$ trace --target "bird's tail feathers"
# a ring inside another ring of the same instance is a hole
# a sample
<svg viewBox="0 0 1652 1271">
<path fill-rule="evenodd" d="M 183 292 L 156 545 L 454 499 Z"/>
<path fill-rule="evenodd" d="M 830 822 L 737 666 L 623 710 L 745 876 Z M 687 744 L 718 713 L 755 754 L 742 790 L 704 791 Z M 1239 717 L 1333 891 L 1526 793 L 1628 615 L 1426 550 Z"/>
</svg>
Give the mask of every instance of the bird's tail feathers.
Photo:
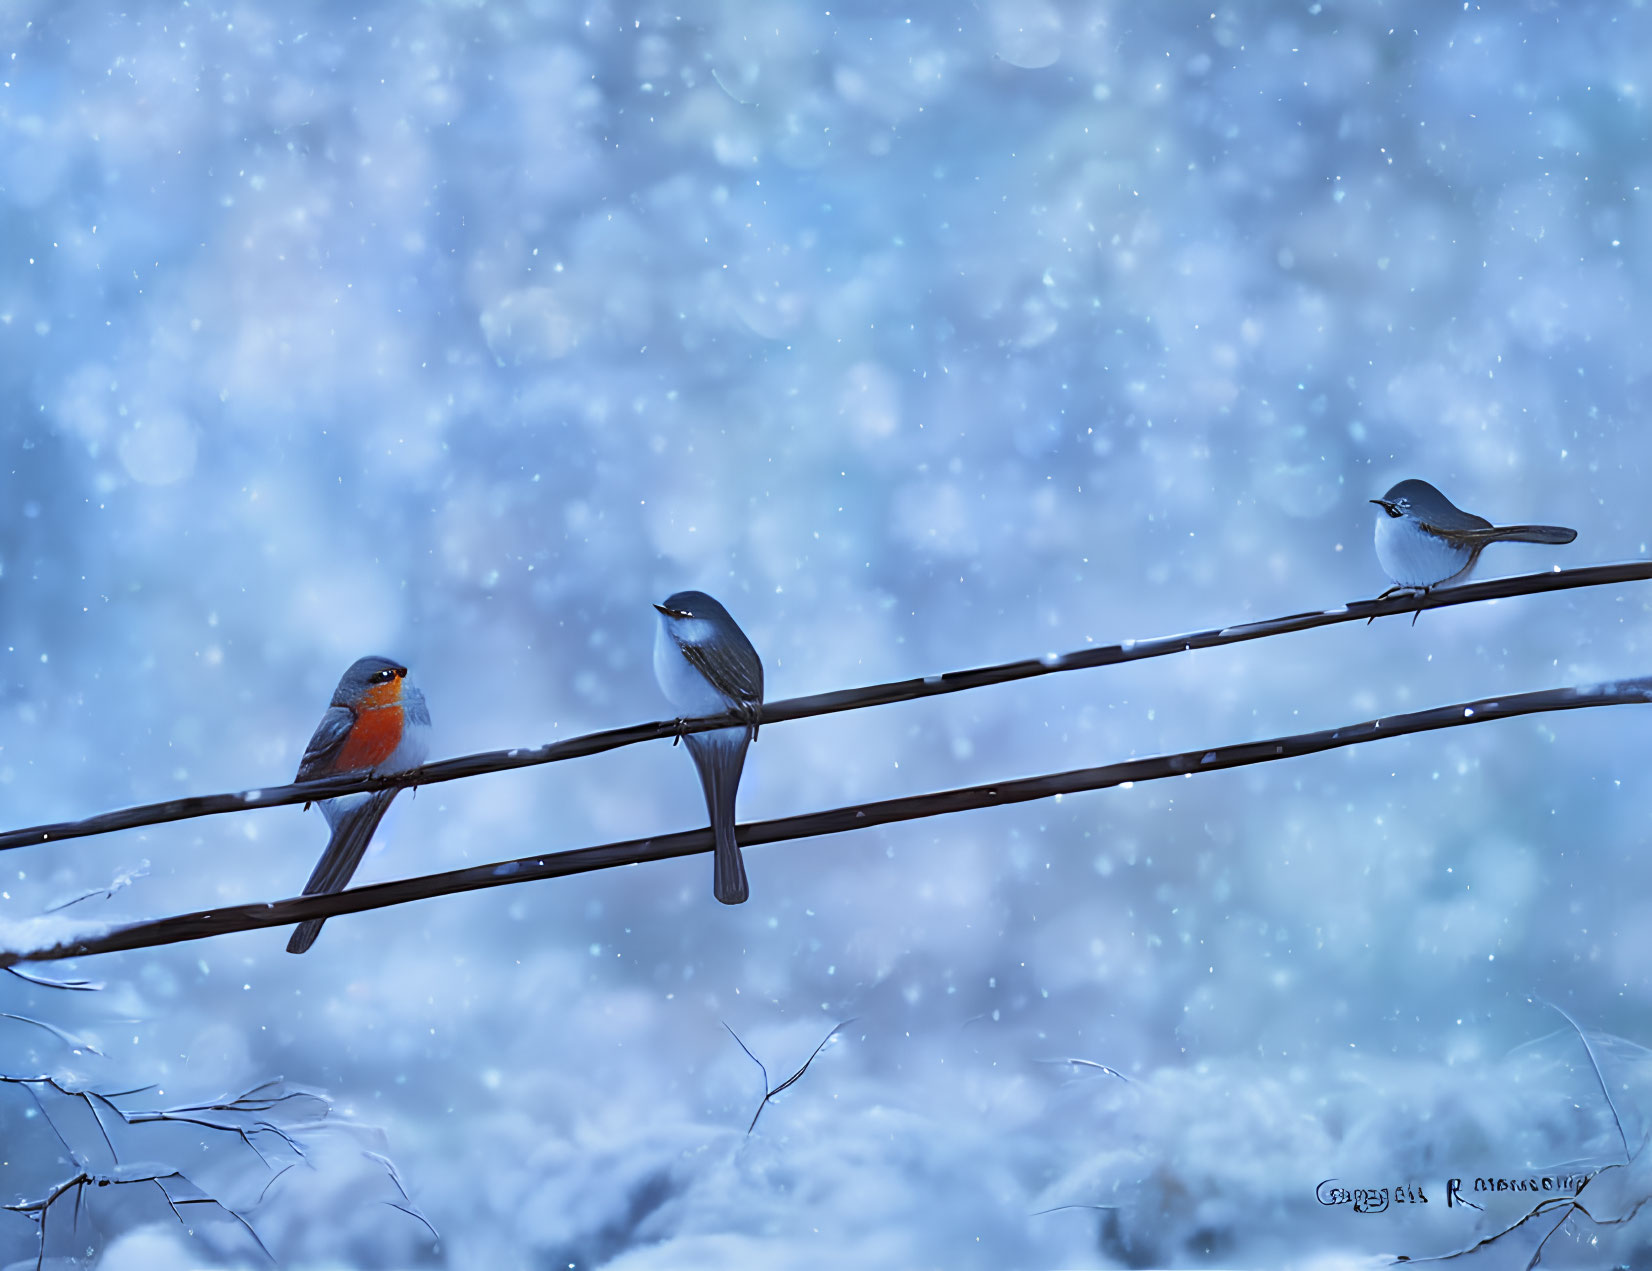
<svg viewBox="0 0 1652 1271">
<path fill-rule="evenodd" d="M 1470 542 L 1488 543 L 1496 541 L 1526 542 L 1553 545 L 1570 544 L 1577 536 L 1577 530 L 1566 527 L 1543 525 L 1514 525 L 1493 527 L 1483 530 L 1469 532 L 1466 536 Z"/>
<path fill-rule="evenodd" d="M 344 890 L 358 867 L 375 831 L 400 788 L 373 792 L 367 799 L 339 816 L 327 847 L 304 888 L 302 895 L 329 894 Z M 309 949 L 317 937 L 325 919 L 312 919 L 298 925 L 287 946 L 288 953 L 301 954 Z"/>
<path fill-rule="evenodd" d="M 735 832 L 736 793 L 750 737 L 745 731 L 736 732 L 736 739 L 725 740 L 724 735 L 736 730 L 720 730 L 716 733 L 689 734 L 685 739 L 699 771 L 714 835 L 714 895 L 721 903 L 733 905 L 745 902 L 750 894 L 741 851 Z"/>
</svg>

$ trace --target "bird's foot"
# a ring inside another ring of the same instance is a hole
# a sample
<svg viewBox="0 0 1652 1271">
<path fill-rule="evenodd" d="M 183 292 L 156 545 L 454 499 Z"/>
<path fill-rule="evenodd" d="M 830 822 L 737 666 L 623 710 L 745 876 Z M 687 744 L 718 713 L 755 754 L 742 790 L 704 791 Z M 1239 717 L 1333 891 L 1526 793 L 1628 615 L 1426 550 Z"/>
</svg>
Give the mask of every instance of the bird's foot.
<svg viewBox="0 0 1652 1271">
<path fill-rule="evenodd" d="M 1431 588 L 1396 584 L 1375 597 L 1371 603 L 1377 603 L 1395 596 L 1419 597 L 1427 595 Z M 1420 610 L 1416 610 L 1413 617 L 1413 626 L 1420 614 Z M 1371 625 L 1377 615 L 1373 614 L 1367 621 L 1367 625 Z"/>
<path fill-rule="evenodd" d="M 674 721 L 674 726 L 673 747 L 677 746 L 688 733 L 688 720 L 680 717 Z"/>
</svg>

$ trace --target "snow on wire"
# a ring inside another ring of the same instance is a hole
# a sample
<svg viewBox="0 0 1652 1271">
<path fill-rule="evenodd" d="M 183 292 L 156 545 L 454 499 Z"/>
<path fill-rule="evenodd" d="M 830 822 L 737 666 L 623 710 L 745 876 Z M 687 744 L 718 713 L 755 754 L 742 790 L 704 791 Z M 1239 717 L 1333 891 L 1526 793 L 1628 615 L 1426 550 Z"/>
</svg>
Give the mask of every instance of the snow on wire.
<svg viewBox="0 0 1652 1271">
<path fill-rule="evenodd" d="M 879 801 L 742 825 L 736 830 L 742 846 L 788 841 L 1134 783 L 1216 771 L 1312 754 L 1387 738 L 1547 712 L 1652 702 L 1652 676 L 1604 684 L 1550 689 L 1458 703 L 1374 719 L 1342 727 Z M 427 898 L 712 851 L 712 831 L 703 829 L 593 846 L 365 886 L 337 893 L 217 908 L 94 931 L 49 945 L 0 951 L 0 970 L 22 962 L 60 959 L 157 946 L 390 906 Z"/>
<path fill-rule="evenodd" d="M 1086 648 L 1077 651 L 765 703 L 759 722 L 770 724 L 958 692 L 1061 672 L 1095 668 L 1239 643 L 1336 624 L 1511 597 L 1652 579 L 1652 559 L 1477 581 L 1425 593 L 1351 602 L 1344 606 L 1174 635 Z M 177 799 L 114 810 L 78 820 L 51 823 L 0 832 L 0 851 L 181 820 L 312 801 L 358 791 L 427 785 L 598 754 L 630 745 L 741 723 L 731 714 L 686 720 L 664 720 L 600 731 L 538 746 L 483 752 L 431 763 L 393 775 L 346 775 L 299 783 Z"/>
</svg>

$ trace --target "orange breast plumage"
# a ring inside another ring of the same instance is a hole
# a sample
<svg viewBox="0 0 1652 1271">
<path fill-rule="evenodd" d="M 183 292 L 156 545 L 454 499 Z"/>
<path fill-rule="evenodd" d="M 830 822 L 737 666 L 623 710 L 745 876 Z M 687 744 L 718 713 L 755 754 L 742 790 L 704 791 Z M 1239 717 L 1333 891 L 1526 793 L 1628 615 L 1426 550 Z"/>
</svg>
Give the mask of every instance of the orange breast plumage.
<svg viewBox="0 0 1652 1271">
<path fill-rule="evenodd" d="M 374 768 L 388 760 L 401 741 L 404 715 L 401 699 L 401 682 L 398 678 L 382 685 L 374 685 L 355 706 L 357 718 L 335 762 L 337 771 L 352 771 Z"/>
</svg>

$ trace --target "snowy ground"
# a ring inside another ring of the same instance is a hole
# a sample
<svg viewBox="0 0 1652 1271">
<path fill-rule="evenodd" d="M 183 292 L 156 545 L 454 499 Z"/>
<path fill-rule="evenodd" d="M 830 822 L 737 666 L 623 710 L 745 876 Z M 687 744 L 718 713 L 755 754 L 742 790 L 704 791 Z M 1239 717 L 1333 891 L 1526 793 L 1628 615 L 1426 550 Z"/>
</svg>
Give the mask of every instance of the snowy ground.
<svg viewBox="0 0 1652 1271">
<path fill-rule="evenodd" d="M 1088 4 L 1001 0 L 950 6 L 714 4 L 94 4 L 16 0 L 0 12 L 0 817 L 9 826 L 288 779 L 341 671 L 363 652 L 404 658 L 430 700 L 437 756 L 543 741 L 667 714 L 652 677 L 653 601 L 690 586 L 718 594 L 754 639 L 776 698 L 1333 605 L 1381 591 L 1368 499 L 1415 475 L 1490 519 L 1575 525 L 1573 547 L 1495 546 L 1482 576 L 1646 555 L 1648 255 L 1647 11 L 1631 5 Z M 1470 727 L 1260 767 L 749 851 L 751 902 L 717 906 L 704 856 L 336 918 L 302 960 L 272 931 L 79 962 L 106 990 L 74 996 L 0 982 L 0 1008 L 93 1036 L 103 1058 L 0 1018 L 0 1068 L 191 1101 L 282 1076 L 382 1134 L 321 1133 L 311 1163 L 275 1181 L 239 1147 L 210 1155 L 269 1248 L 286 1267 L 1366 1267 L 1469 1247 L 1536 1203 L 1513 1192 L 1447 1206 L 1449 1180 L 1590 1173 L 1637 1153 L 1652 1121 L 1652 794 L 1642 759 L 1652 714 L 1625 707 Z M 1465 607 L 765 728 L 740 791 L 744 820 L 1333 725 L 1463 698 L 1651 672 L 1645 584 Z M 359 877 L 371 881 L 704 824 L 688 757 L 664 744 L 433 788 L 398 801 Z M 326 838 L 319 815 L 284 807 L 9 853 L 0 883 L 0 924 L 150 866 L 86 917 L 144 917 L 296 893 Z M 120 1271 L 260 1261 L 228 1223 L 183 1230 L 156 1194 L 96 1189 L 48 1250 Z M 74 1171 L 18 1086 L 0 1090 L 0 1202 L 36 1196 Z M 1543 1265 L 1597 1267 L 1652 1257 L 1648 1217 L 1562 1226 Z M 726 1024 L 782 1079 L 842 1020 L 853 1020 L 747 1135 L 761 1081 Z M 1624 1218 L 1652 1189 L 1641 1157 L 1590 1184 L 1595 1219 Z M 35 1227 L 0 1212 L 0 1266 L 34 1266 Z M 1391 1193 L 1382 1213 L 1322 1202 L 1324 1180 Z M 407 1215 L 368 1148 L 390 1156 L 441 1243 Z M 198 1134 L 132 1147 L 193 1163 Z M 1506 1242 L 1481 1265 L 1522 1265 Z"/>
</svg>

